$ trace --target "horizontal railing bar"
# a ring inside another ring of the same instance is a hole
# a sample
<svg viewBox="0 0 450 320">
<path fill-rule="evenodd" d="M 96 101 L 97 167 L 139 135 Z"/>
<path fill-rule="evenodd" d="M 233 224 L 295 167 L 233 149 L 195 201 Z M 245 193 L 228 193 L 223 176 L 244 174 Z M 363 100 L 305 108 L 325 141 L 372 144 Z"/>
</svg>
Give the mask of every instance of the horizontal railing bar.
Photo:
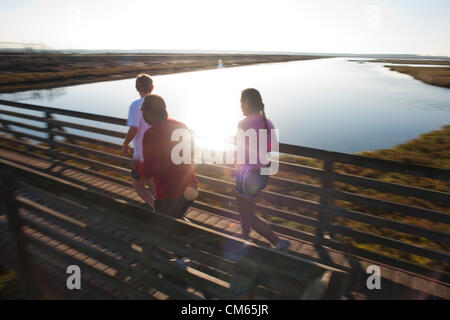
<svg viewBox="0 0 450 320">
<path fill-rule="evenodd" d="M 394 172 L 421 177 L 424 177 L 439 180 L 450 181 L 450 170 L 441 169 L 432 167 L 428 167 L 406 163 L 387 160 L 356 155 L 350 155 L 341 153 L 336 155 L 335 162 L 337 162 L 369 168 L 386 172 Z"/>
<path fill-rule="evenodd" d="M 300 191 L 315 194 L 320 194 L 323 190 L 321 186 L 311 185 L 313 184 L 308 184 L 283 178 L 279 177 L 271 176 L 269 180 L 268 184 L 271 185 L 287 188 L 294 191 Z"/>
<path fill-rule="evenodd" d="M 14 121 L 3 119 L 0 120 L 0 121 L 6 124 L 20 127 L 31 130 L 42 132 L 47 132 L 47 129 L 43 127 L 40 127 L 32 125 L 22 123 Z M 14 131 L 16 130 L 12 130 L 10 131 Z"/>
<path fill-rule="evenodd" d="M 94 114 L 76 111 L 62 109 L 49 107 L 45 107 L 36 105 L 22 103 L 10 101 L 2 100 L 0 98 L 0 105 L 4 105 L 21 108 L 32 110 L 41 111 L 50 113 L 55 114 L 59 114 L 74 117 L 97 121 L 126 126 L 126 121 L 125 119 L 108 116 Z"/>
<path fill-rule="evenodd" d="M 296 213 L 292 213 L 287 211 L 262 205 L 257 203 L 255 208 L 262 213 L 275 216 L 299 223 L 308 225 L 313 226 L 317 226 L 318 223 L 316 219 L 304 216 Z M 236 198 L 232 197 L 209 191 L 203 189 L 199 189 L 200 193 L 217 200 L 226 203 L 236 205 Z M 239 216 L 237 213 L 237 219 Z M 269 224 L 273 224 L 270 221 Z"/>
<path fill-rule="evenodd" d="M 126 133 L 100 128 L 84 125 L 58 120 L 49 119 L 45 119 L 46 121 L 44 122 L 57 126 L 71 128 L 95 133 L 119 138 L 124 138 L 126 137 Z"/>
<path fill-rule="evenodd" d="M 120 162 L 122 164 L 128 167 L 130 165 L 131 159 L 126 157 L 116 155 L 109 153 L 104 152 L 95 150 L 88 148 L 71 144 L 57 141 L 50 141 L 51 144 L 62 147 L 65 147 L 73 150 L 95 155 L 100 157 L 104 159 Z"/>
<path fill-rule="evenodd" d="M 309 210 L 316 211 L 320 207 L 319 203 L 290 196 L 277 193 L 270 191 L 263 190 L 258 196 L 257 199 L 261 199 L 269 201 L 280 202 L 287 206 L 291 206 L 304 208 Z"/>
<path fill-rule="evenodd" d="M 433 270 L 427 267 L 403 260 L 396 258 L 380 254 L 376 252 L 361 248 L 341 242 L 338 242 L 324 238 L 320 239 L 322 245 L 329 248 L 350 254 L 359 258 L 368 259 L 376 262 L 410 271 L 419 274 L 425 275 L 433 279 L 438 279 L 446 284 L 450 283 L 450 274 L 444 271 L 439 271 Z"/>
<path fill-rule="evenodd" d="M 81 162 L 95 168 L 107 170 L 113 172 L 127 176 L 130 174 L 130 169 L 127 169 L 120 167 L 79 156 L 62 152 L 55 151 L 51 149 L 42 147 L 34 144 L 31 144 L 0 136 L 0 140 L 6 141 L 10 143 L 15 143 L 31 149 L 37 150 L 46 154 L 49 156 L 58 157 L 62 158 Z M 78 168 L 65 163 L 58 164 L 68 167 L 70 166 L 78 169 L 87 170 L 83 168 Z M 31 154 L 34 156 L 39 157 L 39 154 Z M 21 150 L 12 150 L 16 152 L 21 152 Z M 123 180 L 124 183 L 129 183 Z"/>
<path fill-rule="evenodd" d="M 75 166 L 65 163 L 63 163 L 59 164 L 65 168 L 62 170 L 69 169 L 74 170 L 82 173 L 87 174 L 113 183 L 118 184 L 124 187 L 131 187 L 131 182 L 126 181 L 112 176 L 106 175 L 96 171 L 92 170 L 89 168 L 84 168 Z"/>
<path fill-rule="evenodd" d="M 304 183 L 275 176 L 270 176 L 268 184 L 282 187 L 286 187 L 292 189 L 296 191 L 301 191 L 309 193 L 318 194 L 322 192 L 322 188 L 319 186 Z M 231 167 L 227 167 L 223 165 L 202 163 L 203 164 L 196 164 L 196 166 L 204 166 L 210 169 L 222 172 L 226 170 L 234 172 L 236 170 Z M 323 170 L 319 169 L 312 168 L 314 175 L 318 176 L 322 175 Z M 306 170 L 302 173 L 306 173 L 307 169 L 309 171 L 310 168 L 305 167 L 300 170 Z"/>
<path fill-rule="evenodd" d="M 121 149 L 121 145 L 92 138 L 72 134 L 58 130 L 44 128 L 23 124 L 22 124 L 7 120 L 3 120 L 12 125 L 16 125 L 22 127 L 33 130 L 52 134 L 55 136 L 62 136 L 71 139 L 76 139 L 94 144 L 102 145 L 103 146 L 114 149 L 119 150 Z M 19 134 L 23 135 L 24 134 L 15 130 L 5 129 L 0 128 L 0 130 L 13 134 Z M 111 156 L 117 156 L 113 154 L 105 153 Z M 94 152 L 98 152 L 98 151 L 90 149 Z"/>
<path fill-rule="evenodd" d="M 416 176 L 432 178 L 433 179 L 450 181 L 450 170 L 441 169 L 437 168 L 405 163 L 389 160 L 374 158 L 358 155 L 348 154 L 317 149 L 307 147 L 284 144 L 280 144 L 280 152 L 288 154 L 320 159 L 328 159 L 336 162 L 354 165 L 385 171 L 397 172 Z"/>
<path fill-rule="evenodd" d="M 90 166 L 97 169 L 102 169 L 117 173 L 122 175 L 129 176 L 130 174 L 130 169 L 127 169 L 109 164 L 90 159 L 70 154 L 63 152 L 52 152 L 52 154 L 54 154 L 66 159 L 77 161 L 81 162 Z M 62 165 L 66 166 L 69 164 L 64 163 Z M 87 170 L 83 168 L 79 168 L 77 169 L 85 170 Z M 129 186 L 131 184 L 125 181 L 124 182 L 128 183 Z"/>
<path fill-rule="evenodd" d="M 391 211 L 403 214 L 409 216 L 413 217 L 417 217 L 436 222 L 440 222 L 450 224 L 450 215 L 440 212 L 436 211 L 403 204 L 374 198 L 370 197 L 342 191 L 338 190 L 329 190 L 329 195 L 335 199 L 352 202 L 358 204 L 366 206 L 370 206 L 380 210 L 384 210 Z"/>
<path fill-rule="evenodd" d="M 314 177 L 321 177 L 325 171 L 321 169 L 294 164 L 284 162 L 280 162 L 280 170 L 285 170 Z M 210 169 L 215 170 L 219 172 L 223 172 L 225 170 L 234 172 L 236 168 L 232 167 L 228 167 L 224 165 L 207 163 L 199 163 L 195 166 L 204 166 Z M 273 177 L 276 178 L 278 177 Z"/>
<path fill-rule="evenodd" d="M 279 148 L 279 152 L 282 153 L 311 158 L 324 160 L 333 157 L 334 152 L 318 149 L 308 147 L 292 145 L 290 144 L 280 144 Z"/>
<path fill-rule="evenodd" d="M 19 153 L 24 155 L 31 156 L 37 159 L 45 161 L 50 161 L 48 162 L 54 163 L 54 159 L 51 158 L 45 155 L 37 154 L 36 153 L 17 149 L 9 146 L 4 145 L 0 147 L 3 149 L 5 149 L 15 153 Z M 41 148 L 45 150 L 35 149 L 44 152 L 46 152 L 47 151 L 43 148 Z M 2 137 L 0 137 L 0 140 L 7 141 L 6 139 L 2 139 Z"/>
<path fill-rule="evenodd" d="M 282 194 L 269 191 L 263 190 L 258 197 L 259 200 L 265 200 L 277 202 L 281 202 L 285 205 L 289 205 L 296 206 L 311 210 L 317 210 L 319 205 L 318 203 L 313 202 Z M 206 176 L 197 174 L 198 180 L 203 182 L 213 184 L 220 187 L 230 188 L 234 190 L 235 184 L 230 182 L 219 179 L 213 178 Z"/>
<path fill-rule="evenodd" d="M 10 134 L 19 136 L 20 137 L 27 138 L 33 140 L 38 140 L 44 142 L 50 143 L 52 141 L 47 138 L 44 138 L 36 136 L 31 134 L 15 131 L 4 128 L 0 128 L 0 131 L 2 131 Z"/>
<path fill-rule="evenodd" d="M 279 170 L 284 170 L 297 173 L 298 174 L 302 174 L 307 175 L 313 177 L 318 177 L 318 178 L 322 177 L 325 172 L 323 169 L 322 169 L 296 164 L 279 161 Z"/>
<path fill-rule="evenodd" d="M 392 193 L 420 198 L 431 201 L 435 201 L 445 203 L 450 203 L 450 194 L 448 193 L 415 187 L 412 187 L 404 185 L 381 181 L 376 180 L 364 177 L 361 177 L 353 175 L 338 173 L 332 173 L 331 178 L 336 181 L 352 184 L 364 187 Z"/>
<path fill-rule="evenodd" d="M 18 118 L 31 120 L 41 122 L 45 122 L 46 118 L 42 117 L 25 114 L 9 111 L 0 109 L 0 114 L 3 114 L 9 116 L 16 117 Z"/>
<path fill-rule="evenodd" d="M 332 232 L 341 234 L 347 236 L 353 237 L 358 240 L 371 242 L 392 248 L 398 250 L 407 252 L 432 259 L 442 262 L 446 263 L 450 263 L 450 255 L 440 252 L 410 244 L 397 240 L 392 239 L 382 236 L 368 233 L 360 231 L 344 226 L 334 224 L 324 223 L 326 229 Z"/>
<path fill-rule="evenodd" d="M 2 147 L 11 151 L 35 157 L 44 160 L 51 161 L 57 159 L 72 160 L 80 162 L 94 168 L 106 170 L 129 176 L 130 170 L 89 159 L 62 152 L 56 152 L 52 150 L 25 143 L 20 143 L 18 144 L 22 145 L 27 148 L 31 148 L 37 150 L 46 154 L 47 155 L 44 159 L 40 154 L 31 153 L 3 146 Z M 58 165 L 68 169 L 76 170 L 82 172 L 86 172 L 99 178 L 107 180 L 121 185 L 126 187 L 130 187 L 130 182 L 94 171 L 84 168 L 79 167 L 63 162 L 59 162 Z M 6 139 L 0 136 L 0 140 L 8 141 L 11 139 Z M 13 143 L 19 143 L 17 140 L 13 140 Z M 53 158 L 49 158 L 49 156 L 53 156 Z"/>
<path fill-rule="evenodd" d="M 87 137 L 69 133 L 58 130 L 54 130 L 54 129 L 50 130 L 46 129 L 46 132 L 53 134 L 55 136 L 62 136 L 70 139 L 83 141 L 86 142 L 103 146 L 109 148 L 117 150 L 119 150 L 123 147 L 120 144 L 109 142 Z M 113 155 L 115 154 L 109 153 L 107 153 Z"/>
<path fill-rule="evenodd" d="M 360 212 L 345 209 L 332 206 L 326 208 L 324 208 L 323 211 L 332 215 L 369 224 L 373 226 L 392 229 L 393 230 L 405 233 L 427 238 L 431 240 L 440 242 L 445 243 L 450 243 L 450 234 L 448 234 L 437 231 L 403 223 L 372 215 Z"/>
<path fill-rule="evenodd" d="M 310 242 L 314 242 L 317 238 L 315 235 L 301 230 L 298 230 L 294 229 L 278 224 L 270 223 L 271 227 L 273 231 L 280 235 L 293 237 L 293 238 L 297 239 L 301 239 Z"/>
<path fill-rule="evenodd" d="M 84 125 L 74 123 L 70 122 L 47 118 L 18 113 L 4 110 L 0 110 L 0 114 L 4 114 L 10 116 L 46 123 L 51 124 L 55 126 L 66 127 L 81 130 L 114 137 L 121 138 L 125 138 L 126 134 L 121 132 L 100 128 Z M 4 119 L 8 122 L 9 120 Z"/>
</svg>

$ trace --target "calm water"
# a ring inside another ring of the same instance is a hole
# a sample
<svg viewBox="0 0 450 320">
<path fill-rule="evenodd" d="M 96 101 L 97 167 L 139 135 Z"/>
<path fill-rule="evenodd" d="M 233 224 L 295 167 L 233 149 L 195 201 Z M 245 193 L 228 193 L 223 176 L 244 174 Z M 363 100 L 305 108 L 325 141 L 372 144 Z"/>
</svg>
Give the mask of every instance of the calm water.
<svg viewBox="0 0 450 320">
<path fill-rule="evenodd" d="M 241 89 L 253 86 L 261 91 L 266 107 L 266 113 L 280 131 L 280 140 L 285 143 L 350 153 L 391 147 L 405 142 L 429 131 L 438 129 L 443 125 L 450 124 L 450 90 L 423 84 L 409 76 L 390 71 L 381 64 L 352 62 L 345 58 L 328 59 L 259 65 L 159 76 L 154 76 L 155 92 L 165 98 L 170 116 L 184 122 L 202 136 L 206 136 L 212 144 L 219 144 L 223 137 L 234 133 L 237 123 L 242 117 L 239 101 Z M 127 79 L 46 90 L 0 95 L 1 99 L 13 100 L 42 105 L 126 118 L 129 104 L 138 97 L 134 87 L 134 79 Z"/>
</svg>

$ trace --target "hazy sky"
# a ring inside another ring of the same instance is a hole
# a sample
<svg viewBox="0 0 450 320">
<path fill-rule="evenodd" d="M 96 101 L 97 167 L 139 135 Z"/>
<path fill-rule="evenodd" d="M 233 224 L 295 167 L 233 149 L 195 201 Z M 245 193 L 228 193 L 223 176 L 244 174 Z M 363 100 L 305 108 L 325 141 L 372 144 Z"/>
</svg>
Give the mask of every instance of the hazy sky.
<svg viewBox="0 0 450 320">
<path fill-rule="evenodd" d="M 276 0 L 236 0 L 219 1 L 211 0 L 167 0 L 161 1 L 133 0 L 0 0 L 0 42 L 13 42 L 43 43 L 54 49 L 182 49 L 276 51 L 347 53 L 407 53 L 441 55 L 450 56 L 450 0 Z"/>
</svg>

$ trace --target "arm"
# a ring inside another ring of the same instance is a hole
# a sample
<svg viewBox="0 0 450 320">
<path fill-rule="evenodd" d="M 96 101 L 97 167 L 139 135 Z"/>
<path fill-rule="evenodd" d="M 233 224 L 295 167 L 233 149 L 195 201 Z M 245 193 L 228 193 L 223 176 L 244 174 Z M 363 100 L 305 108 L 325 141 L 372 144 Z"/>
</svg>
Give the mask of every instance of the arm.
<svg viewBox="0 0 450 320">
<path fill-rule="evenodd" d="M 122 153 L 126 155 L 129 151 L 129 143 L 133 140 L 136 135 L 138 129 L 136 128 L 138 127 L 131 126 L 128 131 L 125 139 L 123 145 L 122 149 Z"/>
<path fill-rule="evenodd" d="M 136 108 L 136 104 L 135 102 L 131 104 L 129 108 L 127 121 L 127 125 L 129 129 L 123 144 L 122 151 L 123 154 L 127 154 L 129 151 L 129 143 L 133 140 L 136 135 L 138 129 L 139 123 L 139 113 L 138 115 L 139 110 Z"/>
</svg>

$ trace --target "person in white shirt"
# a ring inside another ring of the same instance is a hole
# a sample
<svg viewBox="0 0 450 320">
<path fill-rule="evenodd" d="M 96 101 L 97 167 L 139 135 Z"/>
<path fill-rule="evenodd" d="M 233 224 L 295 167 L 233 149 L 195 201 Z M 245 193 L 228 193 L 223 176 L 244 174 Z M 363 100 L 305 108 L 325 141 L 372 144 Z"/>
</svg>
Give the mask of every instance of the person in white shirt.
<svg viewBox="0 0 450 320">
<path fill-rule="evenodd" d="M 129 152 L 129 145 L 132 140 L 133 142 L 134 150 L 131 165 L 131 169 L 132 185 L 136 192 L 150 207 L 154 209 L 154 191 L 153 184 L 146 181 L 140 177 L 136 168 L 137 161 L 143 162 L 142 145 L 142 139 L 144 134 L 150 126 L 144 120 L 140 109 L 145 96 L 150 95 L 154 87 L 152 78 L 146 74 L 139 74 L 136 79 L 136 89 L 141 97 L 130 105 L 128 114 L 127 125 L 129 129 L 123 144 L 122 153 L 126 156 Z M 150 191 L 146 189 L 146 183 L 150 186 Z"/>
</svg>

